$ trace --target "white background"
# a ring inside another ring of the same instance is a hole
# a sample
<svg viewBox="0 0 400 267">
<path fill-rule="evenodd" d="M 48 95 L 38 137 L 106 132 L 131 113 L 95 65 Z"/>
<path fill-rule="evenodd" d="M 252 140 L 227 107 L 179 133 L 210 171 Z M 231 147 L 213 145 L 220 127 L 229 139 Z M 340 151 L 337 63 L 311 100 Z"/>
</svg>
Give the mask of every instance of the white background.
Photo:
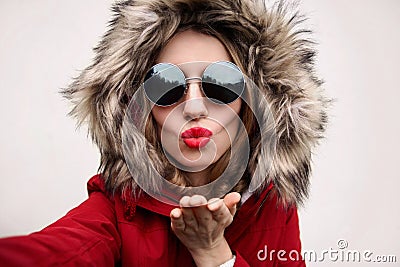
<svg viewBox="0 0 400 267">
<path fill-rule="evenodd" d="M 315 32 L 314 37 L 318 42 L 317 72 L 326 81 L 324 86 L 328 96 L 336 99 L 330 113 L 330 123 L 326 138 L 314 153 L 311 195 L 304 207 L 300 208 L 300 222 L 303 248 L 321 253 L 329 248 L 338 249 L 337 240 L 344 239 L 348 242 L 348 249 L 363 251 L 370 250 L 376 255 L 396 255 L 398 263 L 394 264 L 368 264 L 368 266 L 399 266 L 400 258 L 400 193 L 400 176 L 398 172 L 400 144 L 398 137 L 400 131 L 398 104 L 400 96 L 399 80 L 400 44 L 400 2 L 396 0 L 374 1 L 370 0 L 334 1 L 306 0 L 299 7 L 311 17 L 307 23 Z M 39 230 L 59 218 L 87 198 L 86 181 L 97 171 L 100 154 L 87 136 L 86 128 L 75 130 L 75 121 L 66 115 L 70 108 L 70 104 L 57 93 L 69 84 L 76 75 L 90 63 L 93 56 L 91 49 L 99 40 L 111 15 L 110 6 L 113 0 L 57 1 L 45 0 L 27 1 L 0 1 L 0 126 L 0 236 L 25 234 Z M 322 263 L 309 263 L 309 266 L 363 266 L 363 264 L 332 262 L 327 259 Z"/>
</svg>

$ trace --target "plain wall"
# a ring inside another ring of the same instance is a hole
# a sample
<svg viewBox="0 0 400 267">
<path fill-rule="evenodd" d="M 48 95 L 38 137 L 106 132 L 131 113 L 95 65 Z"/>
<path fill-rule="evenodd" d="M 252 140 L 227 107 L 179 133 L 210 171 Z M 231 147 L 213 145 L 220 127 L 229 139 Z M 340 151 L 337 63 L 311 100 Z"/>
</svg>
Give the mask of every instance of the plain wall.
<svg viewBox="0 0 400 267">
<path fill-rule="evenodd" d="M 318 42 L 317 72 L 325 81 L 324 87 L 328 96 L 336 99 L 330 111 L 330 123 L 327 133 L 327 137 L 315 151 L 313 162 L 312 186 L 309 199 L 299 211 L 303 248 L 318 252 L 337 247 L 338 239 L 346 239 L 349 249 L 371 251 L 375 254 L 396 255 L 400 263 L 400 210 L 397 205 L 400 201 L 400 176 L 398 172 L 400 144 L 398 137 L 400 130 L 398 117 L 400 42 L 400 2 L 395 0 L 374 1 L 370 0 L 334 1 L 306 0 L 299 6 L 310 18 L 306 24 L 314 30 L 314 37 Z M 43 0 L 29 1 L 0 1 L 0 23 L 1 27 L 0 48 L 0 120 L 1 124 L 0 143 L 0 236 L 25 234 L 39 230 L 57 219 L 86 199 L 86 181 L 96 173 L 99 162 L 99 153 L 88 137 L 86 129 L 76 130 L 75 121 L 66 115 L 70 108 L 69 104 L 58 92 L 67 86 L 78 73 L 89 64 L 93 56 L 92 47 L 97 44 L 111 16 L 110 7 L 112 0 L 58 1 Z M 320 263 L 310 263 L 309 266 L 333 266 L 331 261 Z M 340 265 L 353 266 L 358 264 L 335 262 Z M 370 262 L 367 266 L 383 266 Z"/>
</svg>

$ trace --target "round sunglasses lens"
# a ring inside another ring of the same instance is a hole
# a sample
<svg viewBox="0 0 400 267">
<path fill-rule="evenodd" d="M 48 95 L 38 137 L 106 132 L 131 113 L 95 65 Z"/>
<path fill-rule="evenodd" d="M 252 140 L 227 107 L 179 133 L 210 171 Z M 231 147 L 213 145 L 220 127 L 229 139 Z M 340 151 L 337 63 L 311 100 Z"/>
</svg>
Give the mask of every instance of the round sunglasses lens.
<svg viewBox="0 0 400 267">
<path fill-rule="evenodd" d="M 145 77 L 145 81 L 143 85 L 146 95 L 148 99 L 157 105 L 164 106 L 171 105 L 179 101 L 179 99 L 183 96 L 185 88 L 185 77 L 181 70 L 176 66 L 171 64 L 165 63 L 159 63 L 151 68 Z"/>
<path fill-rule="evenodd" d="M 168 89 L 168 91 L 163 94 L 155 103 L 156 104 L 160 106 L 168 106 L 178 102 L 183 95 L 184 93 L 185 87 L 181 85 L 179 86 L 178 86 Z"/>
<path fill-rule="evenodd" d="M 206 69 L 203 74 L 202 85 L 204 93 L 208 98 L 214 102 L 222 104 L 228 104 L 234 101 L 242 95 L 245 86 L 244 82 L 244 78 L 242 73 L 238 67 L 234 63 L 228 62 L 220 61 L 222 62 L 211 63 Z"/>
</svg>

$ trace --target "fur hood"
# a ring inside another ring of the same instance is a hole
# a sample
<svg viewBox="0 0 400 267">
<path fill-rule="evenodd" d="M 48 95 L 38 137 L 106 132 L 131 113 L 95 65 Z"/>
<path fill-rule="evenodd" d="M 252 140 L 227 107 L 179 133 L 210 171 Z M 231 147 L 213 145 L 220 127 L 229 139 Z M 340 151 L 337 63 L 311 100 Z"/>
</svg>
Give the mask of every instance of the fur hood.
<svg viewBox="0 0 400 267">
<path fill-rule="evenodd" d="M 192 25 L 222 32 L 239 53 L 242 70 L 260 89 L 269 103 L 275 121 L 274 128 L 276 135 L 276 155 L 271 168 L 266 172 L 267 182 L 273 182 L 276 192 L 283 203 L 299 204 L 303 201 L 308 191 L 312 150 L 322 136 L 327 122 L 326 110 L 328 102 L 322 95 L 321 82 L 314 74 L 313 60 L 315 55 L 312 42 L 309 38 L 310 31 L 300 28 L 304 19 L 287 4 L 281 2 L 269 8 L 263 0 L 130 0 L 116 2 L 113 7 L 114 17 L 110 22 L 108 30 L 96 48 L 94 62 L 84 70 L 62 94 L 74 104 L 71 114 L 77 118 L 78 124 L 87 123 L 91 137 L 98 146 L 101 154 L 101 161 L 99 170 L 103 175 L 108 190 L 113 191 L 134 187 L 134 182 L 124 159 L 122 144 L 122 126 L 125 112 L 135 89 L 140 87 L 146 72 L 153 64 L 159 51 L 171 38 L 178 29 Z M 255 150 L 251 156 L 257 164 L 263 165 L 267 161 L 259 150 Z"/>
</svg>

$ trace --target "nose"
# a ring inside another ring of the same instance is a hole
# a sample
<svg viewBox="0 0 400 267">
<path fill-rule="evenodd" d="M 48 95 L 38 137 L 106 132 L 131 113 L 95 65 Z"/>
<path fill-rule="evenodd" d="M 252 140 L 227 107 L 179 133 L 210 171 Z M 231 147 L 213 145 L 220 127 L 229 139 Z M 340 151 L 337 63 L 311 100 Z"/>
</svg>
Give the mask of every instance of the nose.
<svg viewBox="0 0 400 267">
<path fill-rule="evenodd" d="M 186 120 L 194 120 L 199 119 L 208 115 L 208 110 L 206 106 L 205 99 L 202 94 L 202 92 L 200 86 L 201 86 L 200 82 L 192 82 L 187 85 L 188 86 L 187 91 L 185 95 L 185 99 L 183 111 L 183 115 Z"/>
</svg>

